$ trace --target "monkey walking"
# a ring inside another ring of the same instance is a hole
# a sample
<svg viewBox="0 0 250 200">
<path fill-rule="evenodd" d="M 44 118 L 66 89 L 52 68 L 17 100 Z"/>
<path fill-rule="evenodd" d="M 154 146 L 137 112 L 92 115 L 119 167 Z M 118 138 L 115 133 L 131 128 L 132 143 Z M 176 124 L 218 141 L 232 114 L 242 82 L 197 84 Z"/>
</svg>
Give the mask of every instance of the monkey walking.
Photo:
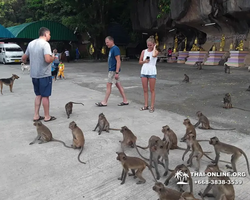
<svg viewBox="0 0 250 200">
<path fill-rule="evenodd" d="M 232 168 L 234 172 L 237 172 L 236 167 L 236 163 L 240 156 L 243 154 L 246 160 L 248 172 L 250 176 L 250 171 L 248 159 L 244 151 L 241 149 L 232 145 L 220 142 L 218 138 L 217 137 L 213 137 L 211 138 L 210 139 L 209 144 L 214 146 L 215 153 L 216 155 L 215 160 L 211 161 L 214 163 L 217 165 L 218 165 L 219 160 L 220 156 L 220 152 L 221 153 L 231 154 L 231 163 L 232 167 L 231 167 L 227 165 L 228 168 Z"/>
<path fill-rule="evenodd" d="M 195 62 L 194 66 L 197 66 L 197 69 L 201 70 L 202 69 L 202 65 L 204 65 L 204 62 L 202 61 L 198 61 L 196 62 Z"/>
<path fill-rule="evenodd" d="M 36 126 L 37 132 L 37 137 L 28 145 L 30 145 L 34 144 L 37 140 L 41 141 L 37 144 L 40 144 L 45 143 L 51 141 L 58 142 L 62 143 L 65 147 L 70 148 L 72 147 L 67 146 L 64 142 L 60 140 L 54 139 L 51 132 L 49 128 L 43 124 L 42 123 L 41 121 L 37 121 L 32 124 L 35 126 Z"/>
<path fill-rule="evenodd" d="M 185 82 L 188 83 L 189 81 L 189 76 L 186 74 L 184 74 L 184 80 L 181 82 Z"/>
<path fill-rule="evenodd" d="M 181 196 L 181 193 L 177 191 L 166 187 L 160 182 L 156 182 L 152 189 L 158 194 L 159 198 L 158 200 L 179 200 Z"/>
<path fill-rule="evenodd" d="M 193 184 L 192 177 L 190 171 L 186 165 L 182 164 L 179 165 L 178 164 L 168 177 L 165 181 L 164 184 L 167 186 L 172 177 L 174 177 L 177 172 L 182 171 L 180 172 L 187 174 L 188 176 L 186 180 L 185 178 L 186 182 L 189 182 L 190 192 L 191 194 L 193 191 Z M 183 187 L 185 185 L 181 184 L 178 184 L 180 191 L 180 192 L 184 192 Z"/>
<path fill-rule="evenodd" d="M 133 133 L 127 126 L 122 126 L 124 127 L 121 127 L 120 131 L 123 135 L 123 141 L 119 141 L 121 144 L 122 151 L 124 152 L 125 146 L 131 146 L 129 147 L 133 148 L 135 147 L 137 138 Z"/>
<path fill-rule="evenodd" d="M 206 188 L 203 193 L 199 191 L 199 195 L 202 197 L 214 197 L 215 199 L 216 200 L 235 200 L 235 191 L 233 185 L 229 182 L 231 182 L 229 177 L 227 176 L 209 176 L 208 178 L 208 182 L 209 182 Z M 223 172 L 219 169 L 217 165 L 210 165 L 212 164 L 208 165 L 205 171 L 205 173 L 221 173 Z M 224 182 L 227 184 L 214 184 L 214 182 Z M 212 191 L 212 193 L 208 193 L 211 189 Z"/>
<path fill-rule="evenodd" d="M 99 115 L 97 124 L 94 130 L 92 131 L 96 131 L 97 127 L 100 129 L 98 130 L 99 136 L 102 132 L 103 131 L 109 132 L 109 130 L 114 130 L 119 131 L 122 129 L 116 129 L 108 127 L 110 126 L 109 123 L 106 118 L 104 114 L 102 113 L 99 114 Z"/>
<path fill-rule="evenodd" d="M 150 166 L 143 160 L 139 158 L 135 157 L 131 157 L 127 156 L 124 152 L 116 152 L 117 156 L 116 160 L 120 161 L 121 164 L 123 168 L 121 176 L 122 177 L 117 179 L 120 180 L 122 180 L 121 184 L 124 184 L 129 170 L 130 168 L 132 172 L 131 176 L 132 175 L 135 177 L 133 178 L 137 178 L 141 179 L 136 183 L 138 184 L 142 184 L 146 182 L 146 180 L 142 177 L 142 173 L 145 168 L 148 167 L 156 183 L 156 181 L 157 181 L 153 172 Z M 136 169 L 136 173 L 135 171 Z"/>
<path fill-rule="evenodd" d="M 224 64 L 224 69 L 225 73 L 231 74 L 230 73 L 230 66 L 229 66 L 226 64 Z"/>
<path fill-rule="evenodd" d="M 66 113 L 68 118 L 70 118 L 70 114 L 72 114 L 73 106 L 73 104 L 80 104 L 85 105 L 83 103 L 69 102 L 65 105 L 65 107 Z"/>
<path fill-rule="evenodd" d="M 83 164 L 87 164 L 86 163 L 81 161 L 80 158 L 80 156 L 83 150 L 85 142 L 85 139 L 82 131 L 73 120 L 69 125 L 69 129 L 73 130 L 72 131 L 73 139 L 73 144 L 71 145 L 73 149 L 79 149 L 80 147 L 80 151 L 78 155 L 78 161 Z"/>
<path fill-rule="evenodd" d="M 240 108 L 236 107 L 233 107 L 232 104 L 231 95 L 228 93 L 226 93 L 224 98 L 223 99 L 224 104 L 223 108 L 228 109 L 233 108 L 245 111 L 249 111 L 250 113 L 250 110 Z"/>
<path fill-rule="evenodd" d="M 210 129 L 211 130 L 235 130 L 235 128 L 229 129 L 216 129 L 211 127 L 208 119 L 201 111 L 197 111 L 196 114 L 198 118 L 198 122 L 194 125 L 196 129 L 197 126 L 198 128 L 206 130 Z M 201 123 L 202 126 L 200 127 L 198 127 Z"/>
</svg>

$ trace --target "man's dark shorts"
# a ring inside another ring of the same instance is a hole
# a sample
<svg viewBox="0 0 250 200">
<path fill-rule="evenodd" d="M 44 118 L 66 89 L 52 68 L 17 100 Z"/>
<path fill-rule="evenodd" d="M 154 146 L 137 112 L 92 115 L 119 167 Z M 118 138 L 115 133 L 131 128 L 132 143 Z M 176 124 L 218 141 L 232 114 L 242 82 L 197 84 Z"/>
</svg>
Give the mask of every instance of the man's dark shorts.
<svg viewBox="0 0 250 200">
<path fill-rule="evenodd" d="M 50 75 L 49 77 L 39 78 L 32 78 L 32 80 L 34 91 L 37 97 L 38 96 L 47 97 L 51 96 L 52 86 L 52 78 Z"/>
</svg>

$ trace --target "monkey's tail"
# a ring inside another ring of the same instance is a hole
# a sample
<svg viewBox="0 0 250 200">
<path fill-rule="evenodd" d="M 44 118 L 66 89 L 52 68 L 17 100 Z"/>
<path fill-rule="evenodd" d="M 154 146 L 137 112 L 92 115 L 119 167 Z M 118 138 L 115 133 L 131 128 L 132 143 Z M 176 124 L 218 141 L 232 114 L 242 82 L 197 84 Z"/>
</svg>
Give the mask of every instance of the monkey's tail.
<svg viewBox="0 0 250 200">
<path fill-rule="evenodd" d="M 80 153 L 78 155 L 78 161 L 83 164 L 87 164 L 86 163 L 80 160 L 80 156 L 83 150 L 83 147 L 81 147 Z"/>
<path fill-rule="evenodd" d="M 121 129 L 109 128 L 109 130 L 111 130 L 120 131 Z"/>
<path fill-rule="evenodd" d="M 242 153 L 244 156 L 246 160 L 248 171 L 248 172 L 250 176 L 250 171 L 248 159 L 245 153 L 242 151 Z"/>
<path fill-rule="evenodd" d="M 232 163 L 227 161 L 221 160 L 218 161 L 221 162 L 230 164 Z M 213 160 L 212 158 L 205 154 L 205 151 L 204 154 L 208 159 Z"/>
<path fill-rule="evenodd" d="M 213 130 L 217 130 L 221 131 L 228 130 L 235 130 L 235 128 L 227 129 L 223 129 L 211 128 Z"/>
<path fill-rule="evenodd" d="M 64 142 L 53 138 L 53 140 L 51 141 L 59 142 L 63 144 L 66 148 L 73 148 L 71 146 L 67 146 Z"/>
<path fill-rule="evenodd" d="M 83 103 L 71 102 L 74 104 L 80 104 L 85 105 Z"/>
<path fill-rule="evenodd" d="M 250 110 L 245 109 L 236 107 L 231 107 L 237 109 L 244 111 L 250 112 Z"/>
<path fill-rule="evenodd" d="M 184 148 L 177 146 L 177 148 L 175 149 L 186 150 L 186 148 Z"/>
<path fill-rule="evenodd" d="M 139 146 L 135 145 L 136 150 L 141 157 L 146 160 L 149 161 L 149 159 L 148 159 L 143 156 L 142 156 L 137 147 Z"/>
<path fill-rule="evenodd" d="M 209 140 L 195 140 L 198 142 L 209 142 Z"/>
<path fill-rule="evenodd" d="M 157 180 L 153 172 L 151 166 L 150 168 L 149 164 L 146 164 L 146 165 L 150 171 L 155 181 L 156 183 L 157 181 Z"/>
<path fill-rule="evenodd" d="M 144 150 L 149 148 L 149 144 L 147 147 L 142 147 L 138 145 L 135 145 L 139 148 L 144 149 Z"/>
</svg>

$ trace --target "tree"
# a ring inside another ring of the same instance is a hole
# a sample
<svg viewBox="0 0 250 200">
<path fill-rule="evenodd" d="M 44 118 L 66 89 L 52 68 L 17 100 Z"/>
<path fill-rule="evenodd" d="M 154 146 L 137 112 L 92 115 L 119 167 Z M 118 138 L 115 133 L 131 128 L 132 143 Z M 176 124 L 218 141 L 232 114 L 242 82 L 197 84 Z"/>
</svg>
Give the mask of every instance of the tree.
<svg viewBox="0 0 250 200">
<path fill-rule="evenodd" d="M 160 10 L 160 12 L 157 16 L 157 18 L 161 18 L 162 17 L 170 12 L 170 8 L 171 0 L 159 0 L 158 5 L 158 6 Z"/>
</svg>

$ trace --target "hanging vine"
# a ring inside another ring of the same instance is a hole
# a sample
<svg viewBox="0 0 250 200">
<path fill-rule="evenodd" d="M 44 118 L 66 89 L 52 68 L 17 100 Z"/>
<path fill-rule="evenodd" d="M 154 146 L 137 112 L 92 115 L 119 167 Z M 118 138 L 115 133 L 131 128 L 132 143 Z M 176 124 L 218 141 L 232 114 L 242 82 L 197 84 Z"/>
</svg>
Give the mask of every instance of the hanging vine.
<svg viewBox="0 0 250 200">
<path fill-rule="evenodd" d="M 160 10 L 160 12 L 157 16 L 157 18 L 161 18 L 162 17 L 170 12 L 170 8 L 171 0 L 159 0 L 158 5 L 158 6 Z"/>
</svg>

